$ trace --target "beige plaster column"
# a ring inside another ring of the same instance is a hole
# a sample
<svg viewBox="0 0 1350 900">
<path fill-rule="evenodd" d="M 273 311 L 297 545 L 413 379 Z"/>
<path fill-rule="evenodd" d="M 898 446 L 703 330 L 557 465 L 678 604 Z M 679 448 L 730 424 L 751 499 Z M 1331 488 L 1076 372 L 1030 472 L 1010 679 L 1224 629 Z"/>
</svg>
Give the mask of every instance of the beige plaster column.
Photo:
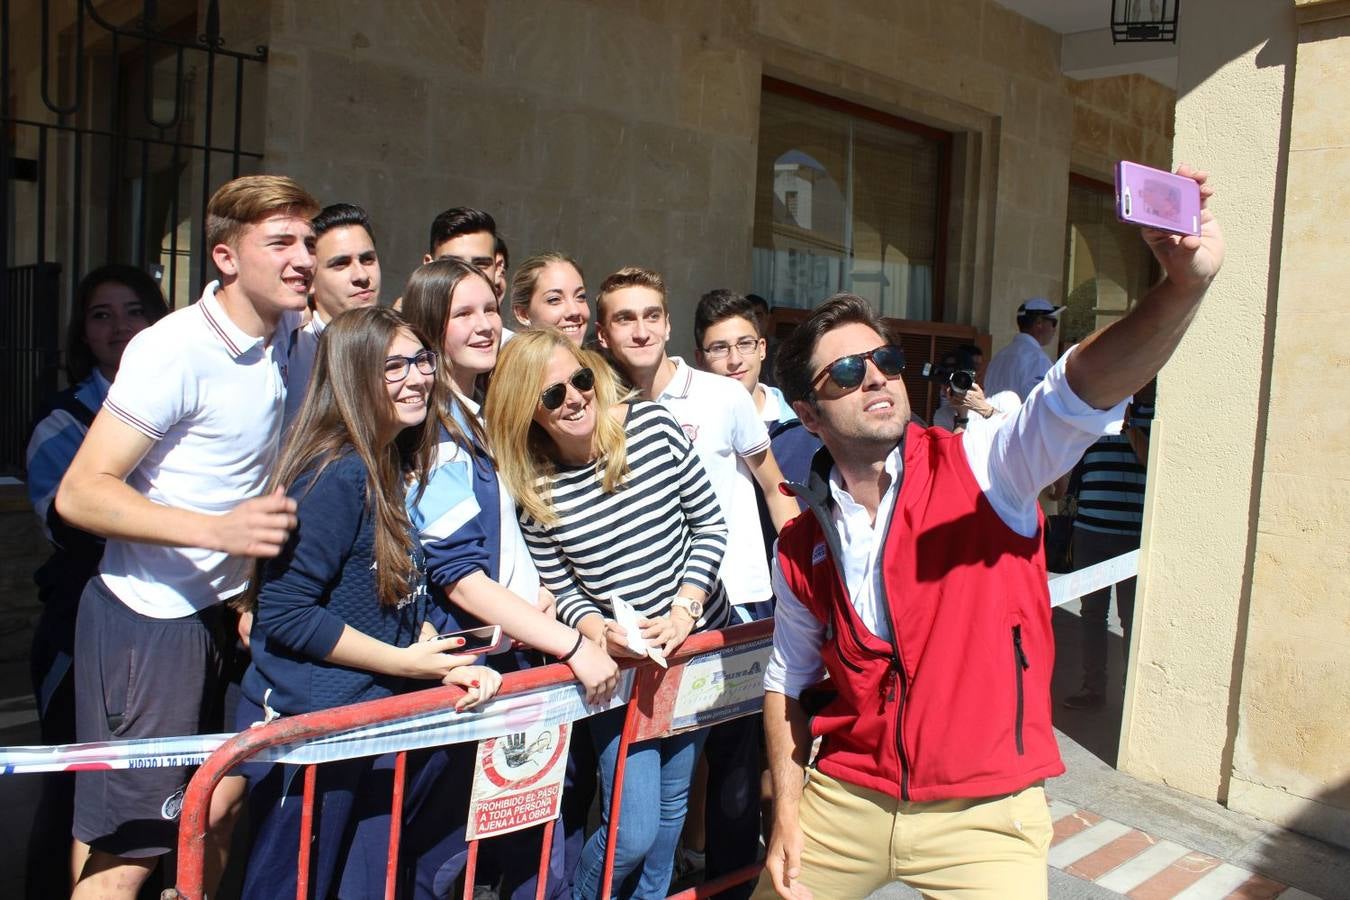
<svg viewBox="0 0 1350 900">
<path fill-rule="evenodd" d="M 1269 361 L 1267 349 L 1274 310 L 1272 234 L 1277 225 L 1285 147 L 1282 135 L 1291 84 L 1296 30 L 1293 7 L 1268 0 L 1194 0 L 1184 5 L 1178 33 L 1178 74 L 1174 158 L 1209 170 L 1218 192 L 1213 205 L 1227 236 L 1227 261 L 1186 338 L 1159 380 L 1158 418 L 1153 431 L 1141 573 L 1119 759 L 1123 771 L 1207 797 L 1226 799 L 1237 715 L 1252 570 Z"/>
<path fill-rule="evenodd" d="M 1346 114 L 1350 80 L 1350 2 L 1298 2 L 1297 56 L 1290 121 L 1283 232 L 1269 397 L 1269 414 L 1247 633 L 1229 804 L 1232 808 L 1350 847 L 1350 605 L 1344 593 L 1350 582 L 1350 413 L 1339 399 L 1350 395 L 1350 311 L 1343 299 L 1350 275 L 1350 118 Z M 1336 399 L 1325 403 L 1309 395 Z"/>
</svg>

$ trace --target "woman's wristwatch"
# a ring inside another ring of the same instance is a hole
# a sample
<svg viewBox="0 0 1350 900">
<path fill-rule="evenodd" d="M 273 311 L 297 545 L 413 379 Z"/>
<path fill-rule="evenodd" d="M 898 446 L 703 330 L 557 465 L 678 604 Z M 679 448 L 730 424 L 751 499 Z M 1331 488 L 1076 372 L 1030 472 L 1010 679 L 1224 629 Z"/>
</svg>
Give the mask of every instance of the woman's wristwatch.
<svg viewBox="0 0 1350 900">
<path fill-rule="evenodd" d="M 702 617 L 704 609 L 703 604 L 699 601 L 688 598 L 681 595 L 677 595 L 672 597 L 670 605 L 672 609 L 681 609 L 688 613 L 694 622 L 698 622 Z"/>
</svg>

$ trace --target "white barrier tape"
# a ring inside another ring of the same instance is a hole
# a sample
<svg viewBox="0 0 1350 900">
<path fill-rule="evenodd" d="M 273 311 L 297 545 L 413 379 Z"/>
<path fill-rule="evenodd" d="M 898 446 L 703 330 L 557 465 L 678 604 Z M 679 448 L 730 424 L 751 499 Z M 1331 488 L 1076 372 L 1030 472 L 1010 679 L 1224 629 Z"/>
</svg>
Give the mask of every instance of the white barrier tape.
<svg viewBox="0 0 1350 900">
<path fill-rule="evenodd" d="M 623 673 L 618 690 L 605 708 L 587 707 L 580 685 L 566 684 L 493 699 L 479 710 L 461 713 L 448 708 L 399 720 L 367 726 L 264 750 L 250 761 L 310 764 L 480 740 L 520 731 L 526 725 L 552 726 L 577 720 L 626 704 L 632 691 L 632 670 Z M 0 748 L 0 775 L 63 771 L 86 768 L 107 769 L 132 769 L 199 765 L 234 734 L 216 734 L 67 745 Z M 1049 577 L 1050 606 L 1054 607 L 1137 574 L 1138 549 L 1081 570 Z"/>
<path fill-rule="evenodd" d="M 606 706 L 587 706 L 580 684 L 564 684 L 493 699 L 478 710 L 461 712 L 448 708 L 265 749 L 248 762 L 312 764 L 478 740 L 520 731 L 526 725 L 550 726 L 573 721 L 626 705 L 631 694 L 634 673 L 629 669 L 621 674 L 618 689 Z M 235 734 L 216 734 L 53 746 L 0 748 L 0 775 L 91 769 L 133 769 L 200 765 L 207 757 Z"/>
<path fill-rule="evenodd" d="M 1056 607 L 1092 592 L 1118 583 L 1137 574 L 1140 550 L 1137 549 L 1074 572 L 1053 575 L 1049 578 L 1050 606 Z"/>
</svg>

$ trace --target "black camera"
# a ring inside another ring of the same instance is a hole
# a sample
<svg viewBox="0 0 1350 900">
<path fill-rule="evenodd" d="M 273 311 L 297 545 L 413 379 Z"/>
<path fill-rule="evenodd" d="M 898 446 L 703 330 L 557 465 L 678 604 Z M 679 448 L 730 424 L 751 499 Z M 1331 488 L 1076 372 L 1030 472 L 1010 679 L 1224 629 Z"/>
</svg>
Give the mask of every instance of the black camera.
<svg viewBox="0 0 1350 900">
<path fill-rule="evenodd" d="M 963 395 L 969 391 L 975 382 L 975 370 L 957 368 L 947 365 L 935 365 L 931 363 L 925 363 L 921 372 L 922 377 L 941 386 L 950 387 L 953 392 L 959 395 Z"/>
</svg>

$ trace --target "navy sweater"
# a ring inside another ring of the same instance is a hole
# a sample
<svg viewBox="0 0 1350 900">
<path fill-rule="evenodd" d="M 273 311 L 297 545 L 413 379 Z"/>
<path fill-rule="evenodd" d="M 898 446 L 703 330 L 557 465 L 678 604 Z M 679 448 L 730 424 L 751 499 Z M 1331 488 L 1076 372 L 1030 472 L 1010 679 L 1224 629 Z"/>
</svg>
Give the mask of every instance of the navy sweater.
<svg viewBox="0 0 1350 900">
<path fill-rule="evenodd" d="M 414 541 L 414 590 L 394 608 L 378 602 L 374 552 L 375 509 L 366 502 L 366 468 L 357 454 L 349 452 L 329 465 L 316 480 L 310 473 L 300 477 L 287 493 L 298 501 L 298 526 L 280 555 L 264 564 L 251 644 L 252 662 L 242 681 L 243 692 L 253 703 L 266 704 L 283 714 L 294 714 L 386 697 L 410 687 L 430 686 L 325 662 L 346 625 L 393 646 L 407 646 L 417 640 L 428 607 L 423 556 L 420 546 Z"/>
</svg>

